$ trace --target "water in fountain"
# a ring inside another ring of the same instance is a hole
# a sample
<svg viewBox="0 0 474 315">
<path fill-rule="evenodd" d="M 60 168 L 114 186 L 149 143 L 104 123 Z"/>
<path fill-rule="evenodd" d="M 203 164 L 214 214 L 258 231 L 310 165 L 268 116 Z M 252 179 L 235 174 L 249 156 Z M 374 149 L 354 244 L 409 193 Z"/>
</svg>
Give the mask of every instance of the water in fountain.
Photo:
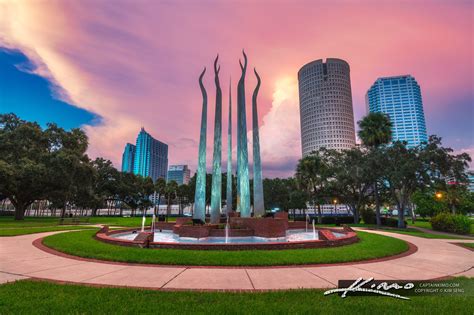
<svg viewBox="0 0 474 315">
<path fill-rule="evenodd" d="M 307 214 L 306 217 L 306 233 L 308 230 L 308 223 L 310 219 L 309 214 Z"/>
<path fill-rule="evenodd" d="M 315 221 L 313 218 L 312 222 L 313 232 L 313 239 L 316 240 L 316 232 L 315 225 Z"/>
<path fill-rule="evenodd" d="M 229 224 L 227 221 L 225 228 L 225 243 L 228 243 L 229 241 Z"/>
<path fill-rule="evenodd" d="M 143 215 L 142 221 L 141 232 L 144 232 L 145 221 L 146 221 L 145 215 Z"/>
</svg>

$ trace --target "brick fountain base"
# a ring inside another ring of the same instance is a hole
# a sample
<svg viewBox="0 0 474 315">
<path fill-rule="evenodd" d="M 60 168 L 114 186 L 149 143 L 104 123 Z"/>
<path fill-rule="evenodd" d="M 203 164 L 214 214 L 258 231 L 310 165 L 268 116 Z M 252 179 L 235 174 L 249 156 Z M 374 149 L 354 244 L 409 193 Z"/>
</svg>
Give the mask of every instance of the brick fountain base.
<svg viewBox="0 0 474 315">
<path fill-rule="evenodd" d="M 345 226 L 341 229 L 317 228 L 318 240 L 309 240 L 294 242 L 285 242 L 277 241 L 273 242 L 251 243 L 179 243 L 157 242 L 153 242 L 153 234 L 151 231 L 137 232 L 137 237 L 133 240 L 127 240 L 114 237 L 114 235 L 129 232 L 136 231 L 136 229 L 120 230 L 110 230 L 106 226 L 95 235 L 96 239 L 108 243 L 124 246 L 132 246 L 146 248 L 187 249 L 208 250 L 226 250 L 279 249 L 313 248 L 339 246 L 355 243 L 359 240 L 355 232 L 349 227 Z M 306 222 L 289 222 L 287 213 L 283 212 L 278 212 L 274 217 L 262 218 L 242 218 L 234 215 L 229 217 L 229 233 L 230 237 L 252 237 L 276 238 L 285 237 L 287 230 L 296 229 L 304 229 L 306 226 Z M 166 222 L 157 222 L 155 226 L 155 230 L 170 230 L 181 237 L 197 238 L 216 237 L 225 237 L 225 223 L 219 224 L 192 225 L 192 218 L 177 218 L 176 222 L 172 223 Z M 333 232 L 344 234 L 342 237 L 336 237 Z"/>
</svg>

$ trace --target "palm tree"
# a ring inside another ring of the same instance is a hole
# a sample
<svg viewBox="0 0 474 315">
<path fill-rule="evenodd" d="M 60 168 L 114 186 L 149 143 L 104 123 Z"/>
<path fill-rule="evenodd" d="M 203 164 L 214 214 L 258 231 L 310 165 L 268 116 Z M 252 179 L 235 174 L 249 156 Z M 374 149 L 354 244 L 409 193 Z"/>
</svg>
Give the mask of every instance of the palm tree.
<svg viewBox="0 0 474 315">
<path fill-rule="evenodd" d="M 358 123 L 360 129 L 358 135 L 362 142 L 371 152 L 371 156 L 374 163 L 377 163 L 378 159 L 378 152 L 380 147 L 390 143 L 392 136 L 392 124 L 388 116 L 383 113 L 376 112 L 374 113 L 370 113 L 361 120 Z M 376 179 L 373 185 L 374 185 L 374 193 L 376 208 L 376 220 L 377 226 L 381 226 L 380 209 L 380 203 L 378 191 L 378 184 Z M 381 168 L 376 166 L 374 166 L 374 171 Z"/>
<path fill-rule="evenodd" d="M 390 142 L 392 137 L 392 124 L 389 118 L 386 114 L 377 112 L 375 113 L 370 113 L 361 120 L 358 123 L 360 130 L 358 131 L 358 135 L 364 145 L 369 148 L 377 148 Z"/>
<path fill-rule="evenodd" d="M 167 184 L 165 179 L 163 178 L 158 178 L 155 183 L 154 186 L 154 190 L 158 197 L 157 200 L 159 201 L 154 201 L 158 203 L 158 211 L 160 206 L 161 196 L 165 193 L 165 189 Z M 159 215 L 158 214 L 156 210 L 156 205 L 155 207 L 155 215 Z"/>
<path fill-rule="evenodd" d="M 167 201 L 167 205 L 166 222 L 168 222 L 168 217 L 170 216 L 171 212 L 171 204 L 172 200 L 176 198 L 177 191 L 178 187 L 178 185 L 176 181 L 171 181 L 167 183 L 166 184 L 164 191 L 164 194 Z"/>
<path fill-rule="evenodd" d="M 179 209 L 179 215 L 182 215 L 183 213 L 183 201 L 188 197 L 189 193 L 189 186 L 186 184 L 181 184 L 183 185 L 179 185 L 177 189 L 176 195 L 178 199 Z"/>
</svg>

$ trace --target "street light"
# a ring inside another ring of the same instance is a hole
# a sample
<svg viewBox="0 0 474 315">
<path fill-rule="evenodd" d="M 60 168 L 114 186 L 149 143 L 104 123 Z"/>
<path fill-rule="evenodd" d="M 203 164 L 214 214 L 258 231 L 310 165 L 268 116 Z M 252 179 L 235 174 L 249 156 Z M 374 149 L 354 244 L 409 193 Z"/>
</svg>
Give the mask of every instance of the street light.
<svg viewBox="0 0 474 315">
<path fill-rule="evenodd" d="M 444 195 L 440 192 L 437 192 L 435 195 L 435 196 L 437 199 L 441 199 L 443 196 Z"/>
<path fill-rule="evenodd" d="M 333 200 L 334 208 L 334 212 L 337 216 L 337 208 L 336 208 L 338 200 L 336 198 L 334 199 Z"/>
</svg>

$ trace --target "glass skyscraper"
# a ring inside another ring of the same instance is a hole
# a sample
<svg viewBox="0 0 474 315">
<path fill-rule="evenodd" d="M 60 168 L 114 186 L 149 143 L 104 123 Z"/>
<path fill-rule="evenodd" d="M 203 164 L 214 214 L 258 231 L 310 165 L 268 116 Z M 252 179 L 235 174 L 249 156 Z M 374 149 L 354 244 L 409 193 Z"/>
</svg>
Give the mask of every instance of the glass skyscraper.
<svg viewBox="0 0 474 315">
<path fill-rule="evenodd" d="M 135 154 L 134 159 L 133 173 L 145 177 L 151 177 L 155 181 L 159 177 L 166 179 L 168 164 L 168 145 L 155 139 L 142 128 L 137 137 Z"/>
<path fill-rule="evenodd" d="M 424 113 L 420 87 L 414 78 L 409 75 L 378 78 L 366 94 L 366 102 L 367 112 L 381 112 L 388 115 L 392 123 L 392 142 L 397 141 L 405 141 L 408 147 L 414 147 L 428 140 L 426 129 Z"/>
<path fill-rule="evenodd" d="M 184 184 L 188 184 L 190 180 L 190 170 L 187 165 L 170 165 L 168 171 L 167 177 L 167 181 L 174 181 L 178 183 L 180 185 Z"/>
<path fill-rule="evenodd" d="M 124 150 L 122 157 L 122 172 L 130 173 L 133 172 L 135 153 L 136 149 L 135 145 L 128 143 L 127 143 Z"/>
</svg>

